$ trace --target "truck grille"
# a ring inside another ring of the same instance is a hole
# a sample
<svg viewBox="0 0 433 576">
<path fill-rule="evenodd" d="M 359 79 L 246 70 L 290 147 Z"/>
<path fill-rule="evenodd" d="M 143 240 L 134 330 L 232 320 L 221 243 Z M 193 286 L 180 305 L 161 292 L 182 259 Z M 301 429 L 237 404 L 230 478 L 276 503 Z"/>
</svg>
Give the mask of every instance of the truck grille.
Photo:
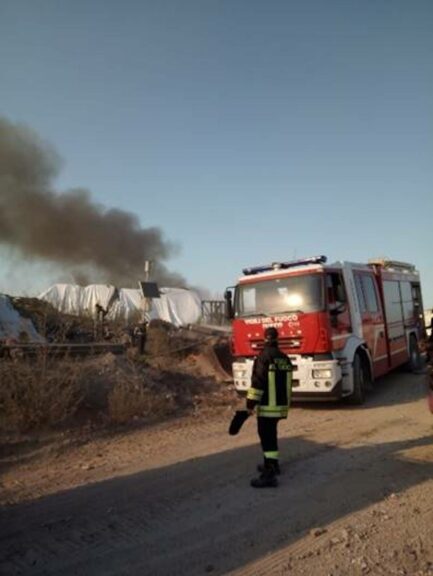
<svg viewBox="0 0 433 576">
<path fill-rule="evenodd" d="M 298 337 L 283 337 L 278 339 L 279 346 L 283 351 L 289 349 L 295 349 L 301 347 L 302 343 L 302 338 Z M 264 347 L 264 340 L 260 339 L 254 339 L 250 340 L 250 344 L 253 350 L 261 351 Z"/>
</svg>

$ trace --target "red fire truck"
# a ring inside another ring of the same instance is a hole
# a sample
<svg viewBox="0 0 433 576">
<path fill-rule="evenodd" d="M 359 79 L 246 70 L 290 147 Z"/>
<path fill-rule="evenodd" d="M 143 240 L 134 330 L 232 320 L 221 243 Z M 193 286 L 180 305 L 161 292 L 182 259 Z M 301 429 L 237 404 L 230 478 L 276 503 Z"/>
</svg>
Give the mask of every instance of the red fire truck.
<svg viewBox="0 0 433 576">
<path fill-rule="evenodd" d="M 290 357 L 294 366 L 293 383 L 293 398 L 302 400 L 335 399 L 347 397 L 354 403 L 364 403 L 366 392 L 377 378 L 404 364 L 415 370 L 419 369 L 421 360 L 419 344 L 425 333 L 421 290 L 419 274 L 413 265 L 384 259 L 371 260 L 366 264 L 343 262 L 328 264 L 325 255 L 287 262 L 276 262 L 269 265 L 246 268 L 236 286 L 226 290 L 227 315 L 232 319 L 232 342 L 234 383 L 237 391 L 242 393 L 249 389 L 254 358 L 264 346 L 264 329 L 271 325 L 278 329 L 281 349 Z"/>
</svg>

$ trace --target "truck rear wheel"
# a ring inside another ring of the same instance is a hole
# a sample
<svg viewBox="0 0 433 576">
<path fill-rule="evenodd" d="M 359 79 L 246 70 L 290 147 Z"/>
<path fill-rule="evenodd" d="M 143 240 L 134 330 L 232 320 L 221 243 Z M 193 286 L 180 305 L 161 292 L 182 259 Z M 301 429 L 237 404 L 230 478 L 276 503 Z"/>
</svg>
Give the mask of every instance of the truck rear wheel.
<svg viewBox="0 0 433 576">
<path fill-rule="evenodd" d="M 415 373 L 421 369 L 421 355 L 416 337 L 413 335 L 411 335 L 409 341 L 409 360 L 407 364 L 408 370 Z"/>
<path fill-rule="evenodd" d="M 353 363 L 353 393 L 348 398 L 349 403 L 355 405 L 362 405 L 365 401 L 366 395 L 366 391 L 370 384 L 370 379 L 369 370 L 363 357 L 358 351 L 355 355 Z"/>
</svg>

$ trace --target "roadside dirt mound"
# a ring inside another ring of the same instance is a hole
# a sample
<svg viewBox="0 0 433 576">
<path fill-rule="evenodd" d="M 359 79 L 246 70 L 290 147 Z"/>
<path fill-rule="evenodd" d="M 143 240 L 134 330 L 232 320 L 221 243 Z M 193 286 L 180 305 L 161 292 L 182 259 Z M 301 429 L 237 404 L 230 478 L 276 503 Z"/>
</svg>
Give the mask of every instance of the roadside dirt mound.
<svg viewBox="0 0 433 576">
<path fill-rule="evenodd" d="M 83 318 L 61 313 L 50 304 L 42 300 L 36 298 L 14 297 L 10 297 L 13 305 L 20 315 L 31 320 L 37 331 L 50 342 L 62 343 L 65 342 L 90 342 L 94 340 L 94 324 L 91 318 Z"/>
<path fill-rule="evenodd" d="M 21 316 L 30 319 L 40 335 L 44 336 L 49 343 L 85 343 L 106 341 L 132 344 L 134 326 L 124 322 L 105 320 L 99 322 L 88 316 L 77 316 L 60 312 L 49 303 L 37 298 L 15 297 L 10 297 L 12 304 Z"/>
<path fill-rule="evenodd" d="M 235 395 L 231 386 L 229 341 L 227 336 L 210 334 L 202 331 L 176 328 L 172 325 L 158 320 L 151 322 L 146 331 L 145 353 L 140 355 L 133 327 L 104 324 L 104 339 L 110 331 L 113 341 L 119 340 L 124 345 L 116 354 L 100 352 L 101 356 L 92 356 L 91 348 L 80 357 L 66 351 L 62 356 L 48 353 L 45 349 L 35 349 L 31 355 L 17 353 L 5 355 L 0 364 L 0 402 L 4 415 L 0 423 L 0 431 L 17 433 L 40 430 L 46 428 L 75 429 L 85 424 L 96 428 L 122 424 L 155 422 L 173 416 L 195 411 L 198 405 L 202 408 L 230 403 Z M 40 333 L 53 343 L 86 343 L 95 341 L 95 326 L 92 319 L 61 314 L 49 304 L 35 298 L 14 298 L 12 302 L 21 315 L 31 319 Z"/>
<path fill-rule="evenodd" d="M 3 408 L 4 416 L 0 424 L 0 432 L 24 432 L 48 427 L 66 429 L 84 425 L 102 427 L 119 424 L 156 422 L 171 416 L 194 412 L 198 406 L 203 407 L 230 404 L 234 396 L 229 375 L 220 364 L 215 346 L 219 351 L 228 345 L 222 342 L 196 339 L 188 342 L 160 328 L 150 331 L 149 349 L 162 351 L 158 354 L 139 356 L 135 348 L 129 348 L 126 354 L 116 355 L 109 353 L 94 357 L 70 358 L 51 358 L 42 353 L 33 358 L 5 358 L 0 364 L 0 404 Z"/>
<path fill-rule="evenodd" d="M 182 364 L 190 371 L 200 376 L 212 377 L 219 382 L 230 382 L 232 378 L 231 374 L 226 370 L 220 358 L 225 355 L 229 355 L 228 345 L 220 342 L 214 343 L 210 342 L 201 347 L 197 352 L 188 356 Z"/>
<path fill-rule="evenodd" d="M 231 369 L 232 356 L 230 350 L 230 344 L 228 336 L 222 335 L 217 336 L 192 330 L 178 329 L 158 321 L 150 323 L 146 348 L 146 358 L 150 365 L 157 367 L 164 367 L 168 361 L 171 365 L 177 364 L 180 369 L 198 377 L 210 377 L 219 382 L 228 382 L 232 380 Z"/>
</svg>

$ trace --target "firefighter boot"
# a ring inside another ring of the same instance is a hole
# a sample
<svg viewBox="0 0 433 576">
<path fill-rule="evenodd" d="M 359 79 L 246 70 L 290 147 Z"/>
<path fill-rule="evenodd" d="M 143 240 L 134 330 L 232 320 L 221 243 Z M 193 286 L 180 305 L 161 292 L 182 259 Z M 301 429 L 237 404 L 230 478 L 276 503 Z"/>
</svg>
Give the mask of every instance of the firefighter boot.
<svg viewBox="0 0 433 576">
<path fill-rule="evenodd" d="M 257 488 L 276 487 L 278 486 L 278 482 L 274 468 L 269 467 L 265 467 L 263 471 L 259 477 L 251 480 L 251 486 Z"/>
<path fill-rule="evenodd" d="M 281 470 L 279 465 L 279 461 L 276 459 L 266 459 L 265 457 L 263 464 L 258 464 L 257 467 L 257 471 L 261 473 L 265 470 L 266 466 L 267 467 L 273 468 L 275 475 L 279 475 L 281 474 Z"/>
</svg>

